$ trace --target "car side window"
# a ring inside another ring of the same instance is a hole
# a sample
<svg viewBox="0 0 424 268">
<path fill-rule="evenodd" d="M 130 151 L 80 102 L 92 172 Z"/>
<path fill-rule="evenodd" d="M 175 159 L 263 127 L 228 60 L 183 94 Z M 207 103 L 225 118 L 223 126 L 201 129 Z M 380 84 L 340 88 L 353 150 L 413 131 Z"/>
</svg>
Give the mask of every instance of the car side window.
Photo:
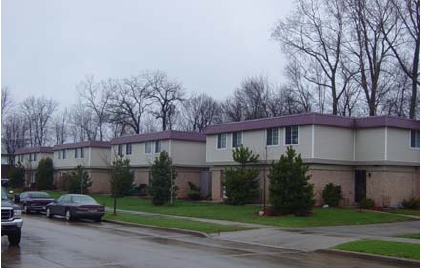
<svg viewBox="0 0 424 268">
<path fill-rule="evenodd" d="M 65 196 L 62 196 L 58 198 L 56 202 L 58 203 L 62 203 L 64 199 Z"/>
<path fill-rule="evenodd" d="M 68 195 L 64 197 L 62 201 L 62 203 L 69 203 L 70 201 L 70 196 Z"/>
</svg>

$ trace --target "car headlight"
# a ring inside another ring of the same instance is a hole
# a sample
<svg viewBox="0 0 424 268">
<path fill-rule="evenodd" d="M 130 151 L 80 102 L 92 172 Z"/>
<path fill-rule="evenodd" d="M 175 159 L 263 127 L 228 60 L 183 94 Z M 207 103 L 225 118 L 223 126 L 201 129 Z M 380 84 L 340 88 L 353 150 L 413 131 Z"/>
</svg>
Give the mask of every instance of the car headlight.
<svg viewBox="0 0 424 268">
<path fill-rule="evenodd" d="M 16 218 L 20 218 L 22 213 L 21 214 L 21 209 L 14 209 L 14 217 Z"/>
</svg>

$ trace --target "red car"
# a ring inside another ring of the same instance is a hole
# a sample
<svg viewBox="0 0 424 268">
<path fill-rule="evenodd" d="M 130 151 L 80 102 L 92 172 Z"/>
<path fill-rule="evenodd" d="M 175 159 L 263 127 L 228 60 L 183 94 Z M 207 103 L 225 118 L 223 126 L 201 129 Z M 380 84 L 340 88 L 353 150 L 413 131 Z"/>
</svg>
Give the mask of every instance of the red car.
<svg viewBox="0 0 424 268">
<path fill-rule="evenodd" d="M 80 218 L 86 218 L 96 220 L 94 221 L 100 222 L 102 217 L 105 212 L 105 207 L 99 204 L 91 197 L 87 195 L 77 194 L 66 194 L 61 196 L 57 199 L 46 206 L 46 217 L 51 218 L 56 215 L 64 216 L 67 221 Z"/>
<path fill-rule="evenodd" d="M 15 202 L 21 204 L 22 208 L 22 212 L 28 214 L 32 212 L 39 212 L 44 211 L 46 205 L 54 201 L 54 199 L 50 197 L 49 193 L 38 191 L 27 191 L 27 192 L 20 193 L 19 198 L 15 198 Z"/>
</svg>

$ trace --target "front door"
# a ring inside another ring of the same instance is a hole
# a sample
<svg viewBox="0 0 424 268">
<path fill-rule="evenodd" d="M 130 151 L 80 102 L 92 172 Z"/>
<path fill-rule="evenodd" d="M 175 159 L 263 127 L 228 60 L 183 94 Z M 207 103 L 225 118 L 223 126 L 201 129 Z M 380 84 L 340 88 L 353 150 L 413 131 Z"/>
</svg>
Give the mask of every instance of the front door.
<svg viewBox="0 0 424 268">
<path fill-rule="evenodd" d="M 364 198 L 366 198 L 366 170 L 356 170 L 355 173 L 355 202 L 359 202 Z"/>
</svg>

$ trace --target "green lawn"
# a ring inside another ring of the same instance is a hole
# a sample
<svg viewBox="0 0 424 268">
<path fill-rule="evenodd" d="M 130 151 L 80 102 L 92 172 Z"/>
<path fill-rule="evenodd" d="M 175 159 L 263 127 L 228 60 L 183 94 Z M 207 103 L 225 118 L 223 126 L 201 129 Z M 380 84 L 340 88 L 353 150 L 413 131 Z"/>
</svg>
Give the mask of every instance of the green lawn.
<svg viewBox="0 0 424 268">
<path fill-rule="evenodd" d="M 404 221 L 412 219 L 390 213 L 384 214 L 371 211 L 365 211 L 359 212 L 354 209 L 330 209 L 314 208 L 312 216 L 306 217 L 296 217 L 291 215 L 278 217 L 269 217 L 259 216 L 257 212 L 260 210 L 261 206 L 257 205 L 233 206 L 206 202 L 193 202 L 177 200 L 173 206 L 153 206 L 151 201 L 134 197 L 126 197 L 117 199 L 117 205 L 118 209 L 157 213 L 161 214 L 214 219 L 275 226 L 286 227 L 330 226 L 343 225 L 354 225 Z M 92 197 L 96 199 L 99 203 L 108 207 L 113 207 L 113 199 L 109 195 L 93 194 Z M 49 192 L 55 198 L 62 194 L 57 192 Z"/>
<path fill-rule="evenodd" d="M 171 219 L 162 217 L 146 216 L 142 216 L 134 215 L 123 213 L 118 213 L 116 216 L 111 213 L 106 213 L 103 219 L 111 220 L 115 220 L 146 225 L 171 228 L 177 228 L 181 229 L 198 231 L 208 233 L 214 233 L 234 231 L 247 230 L 248 228 L 238 226 L 214 224 L 188 220 L 176 219 Z"/>
<path fill-rule="evenodd" d="M 339 245 L 335 247 L 336 249 L 374 254 L 380 255 L 389 256 L 419 260 L 420 258 L 420 244 L 405 243 L 388 241 L 370 240 L 362 240 L 360 241 L 355 241 L 344 244 Z"/>
<path fill-rule="evenodd" d="M 407 215 L 418 216 L 420 216 L 420 210 L 404 209 L 398 209 L 389 211 L 391 213 Z"/>
<path fill-rule="evenodd" d="M 420 233 L 413 233 L 409 234 L 399 235 L 398 237 L 406 238 L 415 239 L 420 239 Z"/>
</svg>

